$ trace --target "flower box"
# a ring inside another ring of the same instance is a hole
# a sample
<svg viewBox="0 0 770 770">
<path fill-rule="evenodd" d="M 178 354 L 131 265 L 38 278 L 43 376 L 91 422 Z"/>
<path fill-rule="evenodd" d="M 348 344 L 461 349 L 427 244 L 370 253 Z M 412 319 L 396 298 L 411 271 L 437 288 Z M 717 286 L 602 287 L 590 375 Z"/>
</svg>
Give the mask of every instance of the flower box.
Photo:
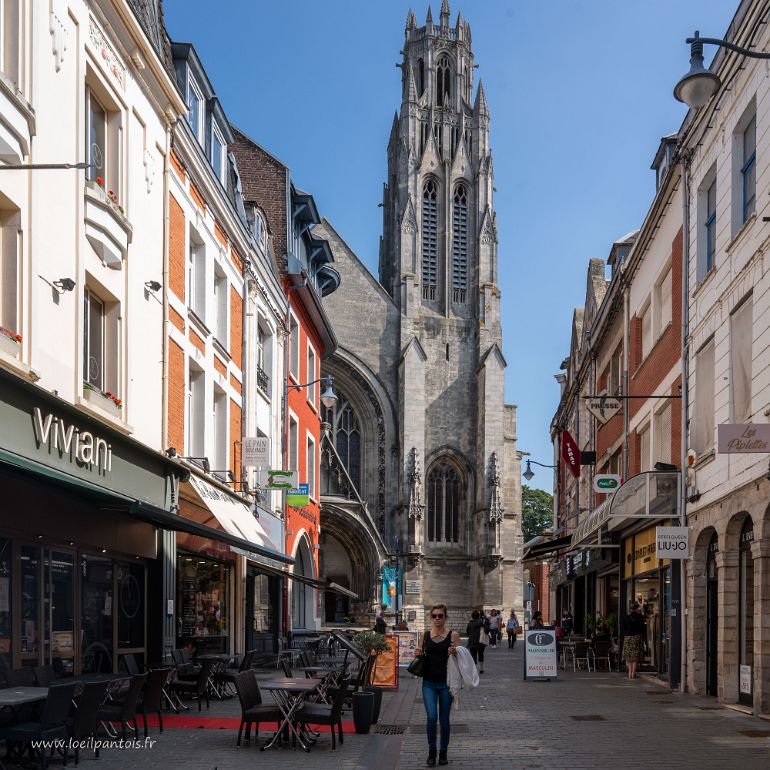
<svg viewBox="0 0 770 770">
<path fill-rule="evenodd" d="M 8 355 L 15 358 L 19 357 L 21 349 L 21 343 L 14 338 L 9 336 L 4 333 L 0 332 L 0 350 Z"/>
<path fill-rule="evenodd" d="M 121 408 L 113 398 L 97 390 L 90 387 L 84 387 L 84 400 L 92 405 L 97 407 L 111 415 L 117 417 L 121 417 Z"/>
</svg>

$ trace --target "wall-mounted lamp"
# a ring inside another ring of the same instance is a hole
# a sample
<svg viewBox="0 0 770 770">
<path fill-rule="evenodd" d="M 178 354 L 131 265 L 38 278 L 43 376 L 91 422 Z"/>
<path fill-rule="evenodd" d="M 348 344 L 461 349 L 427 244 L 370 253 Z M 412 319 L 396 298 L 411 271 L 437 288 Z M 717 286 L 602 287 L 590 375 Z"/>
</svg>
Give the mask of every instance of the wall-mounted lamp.
<svg viewBox="0 0 770 770">
<path fill-rule="evenodd" d="M 170 447 L 165 450 L 166 457 L 173 458 L 177 457 L 177 451 L 175 447 Z"/>
<path fill-rule="evenodd" d="M 144 284 L 148 291 L 155 292 L 159 291 L 161 289 L 162 285 L 160 282 L 153 280 L 149 281 L 146 281 Z"/>
<path fill-rule="evenodd" d="M 53 282 L 52 285 L 61 294 L 74 290 L 76 284 L 75 281 L 70 278 L 62 278 Z"/>
<path fill-rule="evenodd" d="M 208 457 L 184 457 L 183 459 L 193 463 L 198 466 L 201 467 L 204 472 L 208 474 L 211 473 L 210 463 Z"/>
</svg>

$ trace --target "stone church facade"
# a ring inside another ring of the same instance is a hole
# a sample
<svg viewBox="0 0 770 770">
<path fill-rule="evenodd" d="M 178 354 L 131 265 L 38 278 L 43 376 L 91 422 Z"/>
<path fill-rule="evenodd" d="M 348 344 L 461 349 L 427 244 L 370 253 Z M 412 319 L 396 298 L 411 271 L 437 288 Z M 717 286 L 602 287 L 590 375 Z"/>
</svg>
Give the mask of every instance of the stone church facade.
<svg viewBox="0 0 770 770">
<path fill-rule="evenodd" d="M 388 146 L 378 281 L 327 220 L 315 229 L 330 243 L 342 285 L 324 304 L 339 340 L 339 350 L 323 364 L 333 377 L 340 403 L 326 415 L 322 447 L 321 574 L 359 594 L 356 602 L 325 595 L 322 619 L 331 621 L 349 617 L 364 620 L 380 600 L 381 566 L 399 564 L 404 574 L 405 594 L 391 607 L 421 629 L 434 602 L 447 603 L 451 618 L 464 621 L 472 608 L 522 609 L 520 457 L 516 449 L 516 407 L 505 404 L 498 264 L 498 240 L 493 198 L 493 170 L 489 139 L 490 113 L 480 80 L 474 94 L 471 26 L 458 14 L 454 26 L 445 0 L 436 25 L 429 14 L 420 28 L 411 10 L 407 17 L 403 50 L 401 108 L 394 118 Z"/>
</svg>

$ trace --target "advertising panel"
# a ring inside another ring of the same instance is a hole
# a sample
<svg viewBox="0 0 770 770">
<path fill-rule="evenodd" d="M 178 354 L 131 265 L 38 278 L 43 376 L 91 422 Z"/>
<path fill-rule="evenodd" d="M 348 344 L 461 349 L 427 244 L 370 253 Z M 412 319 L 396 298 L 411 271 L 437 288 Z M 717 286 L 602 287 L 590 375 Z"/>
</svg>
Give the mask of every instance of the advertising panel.
<svg viewBox="0 0 770 770">
<path fill-rule="evenodd" d="M 556 678 L 558 669 L 556 638 L 554 627 L 547 626 L 533 629 L 529 629 L 525 632 L 524 677 L 525 681 L 528 677 L 538 677 Z"/>
<path fill-rule="evenodd" d="M 371 679 L 371 684 L 385 688 L 398 689 L 398 638 L 393 634 L 387 634 L 386 638 L 388 645 L 388 649 L 377 656 Z"/>
</svg>

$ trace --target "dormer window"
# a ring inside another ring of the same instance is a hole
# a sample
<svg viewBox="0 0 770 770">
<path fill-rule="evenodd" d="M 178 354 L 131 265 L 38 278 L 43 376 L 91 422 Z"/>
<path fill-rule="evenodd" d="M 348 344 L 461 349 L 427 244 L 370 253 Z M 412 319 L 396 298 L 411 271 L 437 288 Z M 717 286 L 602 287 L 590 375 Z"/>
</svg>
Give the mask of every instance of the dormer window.
<svg viewBox="0 0 770 770">
<path fill-rule="evenodd" d="M 203 130 L 203 98 L 201 90 L 191 75 L 188 80 L 188 91 L 187 95 L 188 113 L 188 119 L 194 134 L 200 143 L 202 142 Z"/>
<path fill-rule="evenodd" d="M 212 129 L 211 152 L 211 164 L 218 179 L 224 183 L 225 155 L 225 150 L 226 144 L 218 127 L 214 124 Z"/>
</svg>

